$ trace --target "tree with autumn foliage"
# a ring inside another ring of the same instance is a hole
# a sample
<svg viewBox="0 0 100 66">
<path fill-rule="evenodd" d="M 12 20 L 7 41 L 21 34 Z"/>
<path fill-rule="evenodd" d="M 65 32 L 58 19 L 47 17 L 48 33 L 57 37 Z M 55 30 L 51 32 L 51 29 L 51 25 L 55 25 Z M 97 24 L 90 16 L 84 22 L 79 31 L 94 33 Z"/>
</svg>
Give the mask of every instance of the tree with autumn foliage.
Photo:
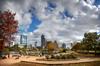
<svg viewBox="0 0 100 66">
<path fill-rule="evenodd" d="M 73 44 L 72 50 L 76 51 L 81 49 L 82 47 L 81 43 L 79 42 L 77 42 L 77 44 L 76 42 L 74 46 Z"/>
<path fill-rule="evenodd" d="M 58 48 L 58 45 L 56 41 L 52 42 L 53 41 L 48 41 L 46 47 L 47 50 L 48 48 L 48 53 L 52 54 L 54 50 L 55 51 L 58 50 L 59 46 Z"/>
<path fill-rule="evenodd" d="M 1 56 L 5 43 L 5 42 L 9 44 L 10 44 L 11 40 L 15 39 L 14 38 L 13 34 L 14 35 L 17 31 L 18 25 L 18 23 L 15 19 L 15 13 L 11 13 L 10 11 L 0 11 L 0 54 Z"/>
</svg>

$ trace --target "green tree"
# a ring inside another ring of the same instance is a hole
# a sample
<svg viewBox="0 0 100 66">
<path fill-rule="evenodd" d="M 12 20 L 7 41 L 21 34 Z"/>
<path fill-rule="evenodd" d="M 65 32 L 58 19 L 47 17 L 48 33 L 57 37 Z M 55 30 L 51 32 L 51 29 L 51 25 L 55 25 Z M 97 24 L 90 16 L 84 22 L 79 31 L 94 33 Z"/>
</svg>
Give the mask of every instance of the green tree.
<svg viewBox="0 0 100 66">
<path fill-rule="evenodd" d="M 13 51 L 19 52 L 21 48 L 17 45 L 19 44 L 16 44 L 10 48 L 12 52 Z"/>
<path fill-rule="evenodd" d="M 85 49 L 88 50 L 89 53 L 89 50 L 94 50 L 96 54 L 96 49 L 97 39 L 99 38 L 97 34 L 97 32 L 88 32 L 90 33 L 86 33 L 85 32 L 84 37 L 82 41 L 82 42 L 85 46 Z"/>
</svg>

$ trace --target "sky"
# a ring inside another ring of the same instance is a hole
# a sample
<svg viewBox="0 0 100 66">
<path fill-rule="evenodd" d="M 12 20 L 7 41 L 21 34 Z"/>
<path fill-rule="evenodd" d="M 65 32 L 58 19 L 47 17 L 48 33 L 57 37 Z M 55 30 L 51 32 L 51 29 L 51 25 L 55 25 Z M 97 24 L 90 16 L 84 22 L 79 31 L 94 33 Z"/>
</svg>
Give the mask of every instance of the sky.
<svg viewBox="0 0 100 66">
<path fill-rule="evenodd" d="M 34 44 L 34 42 L 38 41 L 38 45 L 40 45 L 40 37 L 43 33 L 44 34 L 47 40 L 51 40 L 52 41 L 57 40 L 59 44 L 63 43 L 63 42 L 67 44 L 67 46 L 70 46 L 70 43 L 76 41 L 81 40 L 83 37 L 85 32 L 96 32 L 100 33 L 100 0 L 0 0 L 0 8 L 2 11 L 9 10 L 14 13 L 16 13 L 15 19 L 18 20 L 19 25 L 18 23 L 19 29 L 18 34 L 16 34 L 16 42 L 19 43 L 20 39 L 19 39 L 21 34 L 27 35 L 28 39 L 28 43 L 30 44 Z"/>
</svg>

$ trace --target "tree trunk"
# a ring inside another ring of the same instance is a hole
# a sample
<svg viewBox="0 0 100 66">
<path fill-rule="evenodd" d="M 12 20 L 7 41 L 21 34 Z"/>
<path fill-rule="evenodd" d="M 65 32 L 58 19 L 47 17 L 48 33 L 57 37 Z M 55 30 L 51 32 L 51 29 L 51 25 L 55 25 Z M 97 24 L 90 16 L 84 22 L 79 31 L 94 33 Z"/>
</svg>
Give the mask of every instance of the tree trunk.
<svg viewBox="0 0 100 66">
<path fill-rule="evenodd" d="M 95 54 L 96 57 L 96 44 L 94 48 Z"/>
<path fill-rule="evenodd" d="M 9 48 L 8 57 L 9 59 L 10 57 L 10 50 Z M 10 48 L 10 42 L 8 47 Z"/>
<path fill-rule="evenodd" d="M 0 58 L 2 58 L 4 46 L 4 40 L 2 39 L 0 39 Z"/>
</svg>

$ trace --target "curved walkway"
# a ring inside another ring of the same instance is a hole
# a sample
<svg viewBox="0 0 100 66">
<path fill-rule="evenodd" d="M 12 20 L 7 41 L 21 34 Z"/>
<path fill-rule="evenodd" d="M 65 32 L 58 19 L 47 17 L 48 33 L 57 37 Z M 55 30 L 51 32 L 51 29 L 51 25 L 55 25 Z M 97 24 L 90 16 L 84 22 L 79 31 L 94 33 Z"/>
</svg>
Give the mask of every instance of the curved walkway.
<svg viewBox="0 0 100 66">
<path fill-rule="evenodd" d="M 58 62 L 60 61 L 36 61 L 36 59 L 44 58 L 42 57 L 29 56 L 24 56 L 22 57 L 18 58 L 20 59 L 12 58 L 1 60 L 0 61 L 0 66 L 19 66 L 17 64 L 21 62 L 21 61 L 28 62 L 33 62 L 40 63 L 53 64 L 60 64 L 69 63 L 73 63 L 86 62 L 96 61 L 100 61 L 100 58 L 83 58 L 79 60 L 75 60 L 63 61 Z"/>
</svg>

